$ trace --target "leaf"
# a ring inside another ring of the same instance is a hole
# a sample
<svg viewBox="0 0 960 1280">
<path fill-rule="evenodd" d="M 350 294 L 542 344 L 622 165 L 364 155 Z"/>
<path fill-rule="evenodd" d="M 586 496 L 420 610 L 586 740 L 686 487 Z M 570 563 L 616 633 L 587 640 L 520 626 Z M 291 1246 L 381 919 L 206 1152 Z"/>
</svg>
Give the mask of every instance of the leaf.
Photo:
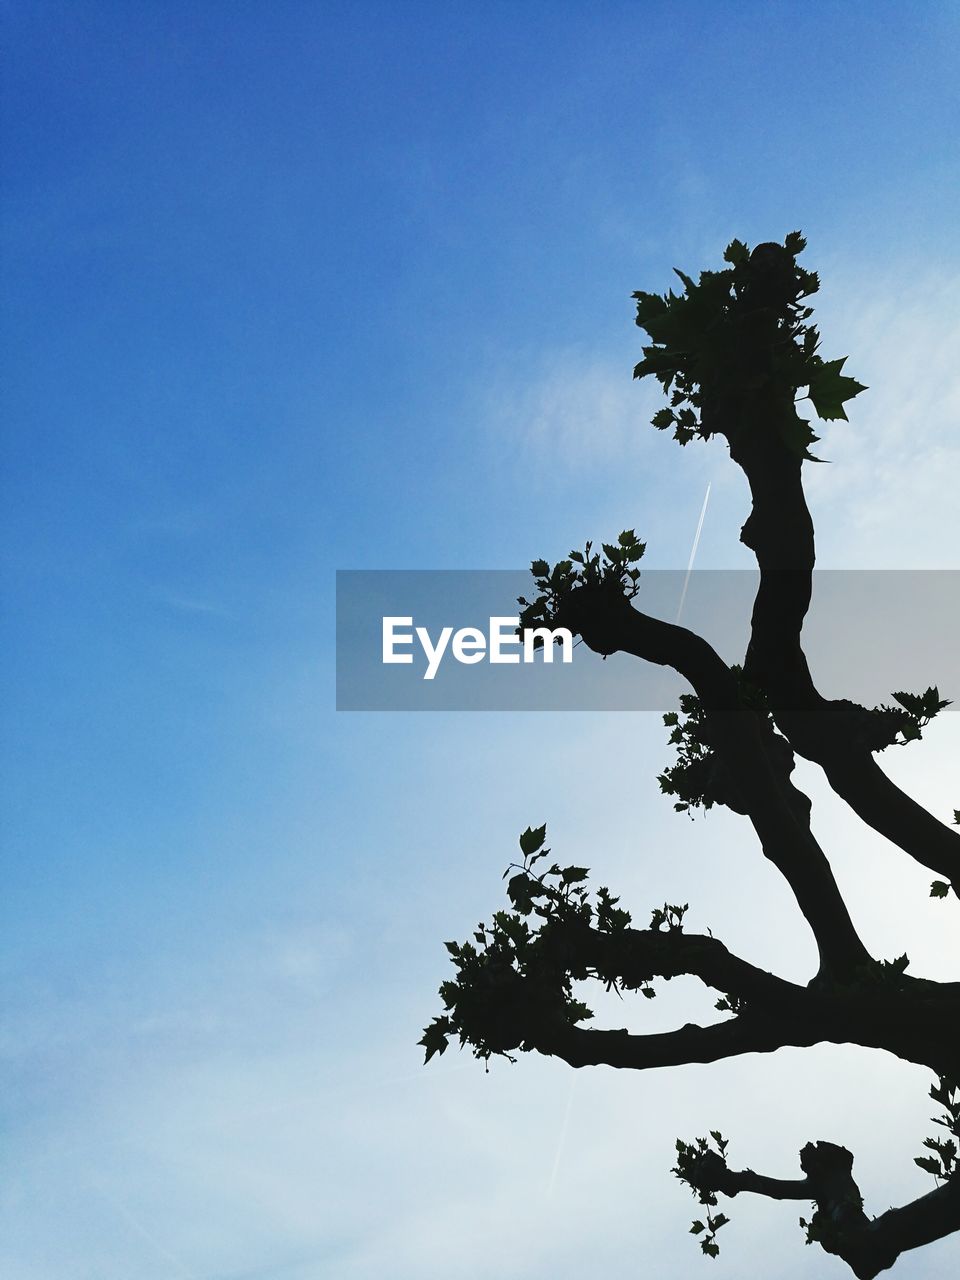
<svg viewBox="0 0 960 1280">
<path fill-rule="evenodd" d="M 528 828 L 523 832 L 519 838 L 520 849 L 525 856 L 529 856 L 541 848 L 545 841 L 546 835 L 546 823 L 536 829 Z"/>
<path fill-rule="evenodd" d="M 641 291 L 632 294 L 637 301 L 637 307 L 636 324 L 642 328 L 646 328 L 646 322 L 663 313 L 667 308 L 667 302 L 662 296 Z"/>
<path fill-rule="evenodd" d="M 706 1229 L 703 1222 L 699 1220 L 694 1220 L 690 1229 L 690 1234 L 699 1234 Z"/>
<path fill-rule="evenodd" d="M 531 564 L 531 571 L 536 578 L 546 577 L 549 573 L 549 564 L 543 560 L 534 560 Z"/>
<path fill-rule="evenodd" d="M 808 421 L 794 413 L 791 417 L 778 420 L 778 429 L 780 436 L 784 443 L 790 450 L 803 456 L 810 460 L 816 460 L 809 453 L 809 446 L 820 439 L 813 431 Z"/>
<path fill-rule="evenodd" d="M 941 700 L 937 686 L 930 686 L 921 694 L 913 694 L 903 691 L 896 692 L 891 696 L 910 714 L 919 719 L 927 720 L 932 718 L 951 703 L 947 700 Z"/>
<path fill-rule="evenodd" d="M 724 260 L 734 266 L 736 266 L 746 262 L 749 257 L 749 251 L 746 245 L 738 239 L 734 239 L 726 248 L 723 255 Z"/>
<path fill-rule="evenodd" d="M 942 1167 L 939 1161 L 932 1157 L 915 1157 L 913 1162 L 925 1171 L 937 1177 L 942 1176 Z"/>
<path fill-rule="evenodd" d="M 428 1027 L 424 1029 L 424 1034 L 417 1043 L 425 1048 L 425 1065 L 436 1054 L 442 1055 L 448 1044 L 448 1034 L 451 1029 L 449 1019 L 443 1017 L 434 1019 Z"/>
<path fill-rule="evenodd" d="M 562 870 L 561 877 L 561 882 L 566 885 L 583 881 L 588 877 L 589 872 L 588 868 L 574 866 L 570 866 Z"/>
<path fill-rule="evenodd" d="M 645 358 L 634 367 L 634 377 L 639 379 L 651 373 L 658 374 L 674 373 L 678 367 L 678 357 L 673 353 L 665 351 L 655 347 L 644 348 Z"/>
<path fill-rule="evenodd" d="M 807 241 L 800 231 L 793 231 L 787 235 L 784 242 L 784 247 L 795 257 L 806 248 Z"/>
<path fill-rule="evenodd" d="M 942 881 L 935 881 L 931 883 L 930 893 L 930 897 L 935 898 L 946 898 L 949 890 L 949 886 L 948 882 Z"/>
<path fill-rule="evenodd" d="M 809 397 L 819 417 L 825 421 L 838 419 L 847 420 L 844 404 L 868 388 L 854 379 L 841 374 L 841 370 L 846 360 L 846 356 L 835 360 L 823 363 L 817 370 L 809 385 Z"/>
<path fill-rule="evenodd" d="M 533 908 L 533 896 L 531 892 L 534 883 L 524 872 L 520 872 L 511 878 L 507 886 L 507 892 L 510 899 L 517 911 L 524 915 L 529 915 Z"/>
</svg>

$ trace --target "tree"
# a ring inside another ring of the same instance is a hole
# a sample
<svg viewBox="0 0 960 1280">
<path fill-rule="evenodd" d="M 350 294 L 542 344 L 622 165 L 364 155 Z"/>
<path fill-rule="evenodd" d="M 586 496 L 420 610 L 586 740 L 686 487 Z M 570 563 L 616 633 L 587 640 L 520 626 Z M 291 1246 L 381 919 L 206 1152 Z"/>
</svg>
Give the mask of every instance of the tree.
<svg viewBox="0 0 960 1280">
<path fill-rule="evenodd" d="M 745 1193 L 814 1202 L 805 1235 L 866 1279 L 891 1266 L 900 1254 L 960 1229 L 960 985 L 909 976 L 907 957 L 878 961 L 860 940 L 825 853 L 810 830 L 811 803 L 792 781 L 796 754 L 820 766 L 830 785 L 867 824 L 935 874 L 932 897 L 960 896 L 960 836 L 896 787 L 876 763 L 879 751 L 919 739 L 926 722 L 947 704 L 933 687 L 921 694 L 895 693 L 893 705 L 871 708 L 820 696 L 800 642 L 812 589 L 814 534 L 801 476 L 817 437 L 799 409 L 806 402 L 821 420 L 846 419 L 844 404 L 866 388 L 843 372 L 844 359 L 823 360 L 808 298 L 818 290 L 818 276 L 797 264 L 806 241 L 795 231 L 781 244 L 728 245 L 724 269 L 681 278 L 682 293 L 636 293 L 637 323 L 650 336 L 634 376 L 654 376 L 670 400 L 652 419 L 681 444 L 720 435 L 749 483 L 753 506 L 740 535 L 761 570 L 743 667 L 729 667 L 700 635 L 642 613 L 634 606 L 644 545 L 630 529 L 596 552 L 590 543 L 555 565 L 532 562 L 538 595 L 523 605 L 521 626 L 567 627 L 600 655 L 623 652 L 679 671 L 692 690 L 664 720 L 678 758 L 658 779 L 679 812 L 725 804 L 750 822 L 764 854 L 785 878 L 817 944 L 820 967 L 805 986 L 785 980 L 731 953 L 718 938 L 684 932 L 685 905 L 664 904 L 641 929 L 605 886 L 589 892 L 587 868 L 551 862 L 544 825 L 520 835 L 521 860 L 506 872 L 509 905 L 464 944 L 446 943 L 457 973 L 439 988 L 445 1010 L 422 1035 L 427 1062 L 454 1038 L 484 1060 L 520 1049 L 557 1057 L 578 1068 L 592 1063 L 641 1070 L 826 1042 L 882 1049 L 932 1070 L 940 1136 L 927 1138 L 917 1164 L 936 1178 L 936 1188 L 908 1205 L 868 1218 L 852 1172 L 853 1155 L 826 1141 L 809 1142 L 799 1154 L 801 1178 L 784 1180 L 730 1167 L 722 1134 L 677 1143 L 674 1171 L 705 1208 L 691 1228 L 706 1256 L 717 1256 L 717 1233 L 728 1220 L 717 1199 Z M 655 980 L 691 974 L 717 993 L 722 1020 L 647 1036 L 585 1027 L 592 1015 L 572 986 L 590 978 L 613 990 L 655 996 Z"/>
</svg>

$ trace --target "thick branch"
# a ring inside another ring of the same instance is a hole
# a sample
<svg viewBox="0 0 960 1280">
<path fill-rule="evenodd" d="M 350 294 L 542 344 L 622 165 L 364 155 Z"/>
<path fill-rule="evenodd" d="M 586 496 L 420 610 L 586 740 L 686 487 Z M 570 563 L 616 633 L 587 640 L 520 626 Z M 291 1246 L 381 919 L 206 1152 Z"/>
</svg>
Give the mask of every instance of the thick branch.
<svg viewBox="0 0 960 1280">
<path fill-rule="evenodd" d="M 868 1233 L 879 1249 L 884 1246 L 895 1247 L 901 1253 L 930 1243 L 960 1229 L 960 1179 L 954 1177 L 926 1195 L 899 1208 L 892 1208 L 869 1224 Z"/>
<path fill-rule="evenodd" d="M 762 576 L 753 609 L 751 638 L 744 665 L 745 676 L 764 690 L 779 727 L 799 754 L 822 766 L 832 787 L 865 822 L 927 868 L 949 880 L 960 896 L 960 836 L 914 801 L 885 775 L 842 704 L 824 700 L 815 687 L 801 645 L 801 632 L 811 597 L 815 551 L 813 526 L 802 487 L 801 459 L 782 445 L 774 432 L 744 432 L 731 443 L 731 455 L 742 468 L 750 485 L 754 505 L 740 537 L 755 553 Z"/>
<path fill-rule="evenodd" d="M 561 1024 L 538 1032 L 532 1044 L 540 1053 L 561 1058 L 575 1068 L 591 1065 L 605 1065 L 620 1069 L 638 1070 L 695 1063 L 707 1063 L 752 1052 L 771 1052 L 786 1045 L 806 1047 L 817 1042 L 817 1037 L 797 1027 L 773 1023 L 769 1020 L 741 1017 L 704 1027 L 691 1023 L 673 1032 L 642 1035 L 631 1034 L 624 1030 L 597 1031 Z"/>
<path fill-rule="evenodd" d="M 694 976 L 716 991 L 780 1012 L 799 1008 L 809 1000 L 808 990 L 753 965 L 730 952 L 722 942 L 714 937 L 669 930 L 623 928 L 605 932 L 579 923 L 554 926 L 557 944 L 571 958 L 594 970 L 601 979 L 614 978 L 627 988 L 635 987 L 655 976 L 669 978 L 681 975 Z"/>
<path fill-rule="evenodd" d="M 578 632 L 591 649 L 604 654 L 622 651 L 676 670 L 688 680 L 702 701 L 715 733 L 717 748 L 736 783 L 748 815 L 760 839 L 764 854 L 785 876 L 816 938 L 822 970 L 848 977 L 855 968 L 869 961 L 868 953 L 856 933 L 824 853 L 810 831 L 796 793 L 766 753 L 756 714 L 740 705 L 738 686 L 732 673 L 709 643 L 689 630 L 652 618 L 632 608 L 626 600 L 605 592 L 583 588 L 573 593 L 556 621 Z"/>
<path fill-rule="evenodd" d="M 939 983 L 898 974 L 875 964 L 861 972 L 853 985 L 814 982 L 803 988 L 736 957 L 718 939 L 674 931 L 623 929 L 601 930 L 578 920 L 553 922 L 537 955 L 549 983 L 559 974 L 616 983 L 623 990 L 639 990 L 655 977 L 693 976 L 735 1000 L 736 1018 L 707 1028 L 690 1024 L 674 1032 L 642 1036 L 572 1027 L 566 1020 L 545 1017 L 538 972 L 529 969 L 512 998 L 519 1040 L 577 1066 L 596 1061 L 617 1067 L 641 1069 L 821 1043 L 850 1044 L 886 1051 L 952 1078 L 960 1071 L 960 1045 L 951 1049 L 943 1029 L 960 1023 L 960 984 Z M 520 993 L 530 983 L 526 998 Z"/>
<path fill-rule="evenodd" d="M 845 1260 L 859 1280 L 869 1280 L 893 1265 L 901 1254 L 944 1237 L 960 1228 L 960 1178 L 952 1178 L 935 1190 L 902 1207 L 889 1210 L 876 1219 L 869 1219 L 863 1210 L 861 1193 L 852 1175 L 853 1157 L 847 1149 L 830 1143 L 808 1144 L 799 1154 L 804 1179 L 784 1180 L 761 1176 L 750 1170 L 737 1171 L 728 1168 L 723 1158 L 714 1152 L 706 1152 L 686 1175 L 694 1189 L 721 1193 L 733 1197 L 743 1191 L 776 1199 L 813 1200 L 817 1209 L 808 1228 L 811 1240 L 816 1240 L 826 1251 Z"/>
<path fill-rule="evenodd" d="M 893 783 L 868 750 L 848 750 L 844 740 L 825 732 L 814 746 L 818 756 L 809 756 L 821 765 L 833 790 L 844 799 L 863 821 L 891 841 L 921 864 L 950 882 L 956 894 L 960 897 L 960 835 L 942 822 Z M 824 728 L 829 731 L 830 718 L 824 717 Z"/>
<path fill-rule="evenodd" d="M 950 1075 L 958 1070 L 958 1052 L 945 1044 L 944 1027 L 955 1024 L 960 1014 L 960 999 L 952 988 L 926 983 L 933 991 L 928 998 L 915 992 L 824 991 L 797 988 L 782 1002 L 764 1007 L 752 1003 L 734 1019 L 704 1027 L 692 1023 L 672 1032 L 637 1036 L 624 1030 L 592 1030 L 557 1021 L 531 1020 L 528 1028 L 518 1037 L 543 1054 L 560 1057 L 574 1067 L 595 1064 L 638 1070 L 691 1063 L 704 1063 L 742 1054 L 771 1052 L 784 1047 L 808 1047 L 819 1043 L 850 1044 L 887 1051 L 899 1058 Z"/>
</svg>

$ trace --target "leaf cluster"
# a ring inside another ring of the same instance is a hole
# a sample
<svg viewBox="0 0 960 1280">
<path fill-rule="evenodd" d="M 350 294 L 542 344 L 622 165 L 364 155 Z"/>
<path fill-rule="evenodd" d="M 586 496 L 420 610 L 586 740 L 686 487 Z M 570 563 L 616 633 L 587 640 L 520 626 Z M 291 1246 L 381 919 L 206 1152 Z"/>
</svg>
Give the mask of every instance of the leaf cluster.
<svg viewBox="0 0 960 1280">
<path fill-rule="evenodd" d="M 620 598 L 633 599 L 639 590 L 640 570 L 636 567 L 645 552 L 646 544 L 638 539 L 634 530 L 623 530 L 615 544 L 602 543 L 599 552 L 589 540 L 582 551 L 572 550 L 568 558 L 551 567 L 546 560 L 534 560 L 530 566 L 539 593 L 531 600 L 520 596 L 517 601 L 522 607 L 520 618 L 520 630 L 542 626 L 552 627 L 558 624 L 558 617 L 573 592 L 583 588 L 596 588 Z"/>
<path fill-rule="evenodd" d="M 697 1137 L 692 1144 L 678 1138 L 676 1142 L 677 1162 L 671 1172 L 688 1185 L 700 1204 L 706 1207 L 707 1211 L 703 1219 L 694 1219 L 689 1233 L 702 1238 L 698 1241 L 704 1255 L 715 1258 L 719 1255 L 719 1246 L 716 1241 L 716 1233 L 731 1220 L 722 1212 L 714 1214 L 712 1210 L 718 1206 L 717 1193 L 710 1188 L 710 1179 L 703 1176 L 708 1165 L 725 1166 L 728 1142 L 719 1131 L 709 1131 L 712 1144 L 704 1137 Z"/>
<path fill-rule="evenodd" d="M 718 800 L 715 785 L 715 759 L 712 737 L 700 699 L 694 694 L 683 694 L 679 701 L 680 711 L 663 714 L 663 724 L 670 729 L 668 743 L 677 748 L 677 760 L 657 777 L 661 793 L 675 797 L 674 809 L 678 812 L 686 812 L 694 808 L 710 809 Z"/>
<path fill-rule="evenodd" d="M 818 353 L 820 332 L 809 322 L 813 309 L 803 301 L 819 290 L 819 277 L 796 262 L 807 243 L 799 232 L 791 232 L 781 244 L 764 243 L 751 250 L 739 240 L 731 241 L 725 252 L 726 269 L 702 272 L 697 281 L 675 268 L 684 289 L 660 294 L 638 291 L 636 322 L 651 338 L 633 372 L 636 379 L 654 375 L 671 401 L 654 415 L 651 423 L 659 430 L 671 429 L 680 445 L 720 432 L 732 440 L 737 433 L 772 423 L 786 448 L 812 460 L 808 447 L 818 439 L 807 420 L 800 418 L 795 408 L 798 398 L 808 399 L 820 420 L 847 419 L 844 404 L 866 388 L 842 372 L 846 358 L 824 361 Z"/>
<path fill-rule="evenodd" d="M 587 960 L 578 944 L 578 927 L 587 926 L 600 933 L 615 934 L 631 925 L 631 916 L 605 886 L 592 896 L 586 887 L 588 868 L 548 862 L 551 850 L 545 847 L 546 826 L 526 829 L 520 837 L 521 863 L 512 863 L 504 874 L 512 909 L 494 913 L 490 925 L 480 922 L 470 942 L 444 944 L 456 968 L 456 976 L 439 986 L 445 1012 L 430 1023 L 419 1042 L 424 1047 L 426 1060 L 444 1052 L 451 1038 L 459 1038 L 461 1047 L 470 1045 L 476 1057 L 486 1060 L 496 1053 L 509 1057 L 511 1050 L 532 1048 L 537 1031 L 558 1021 L 572 1026 L 593 1017 L 591 1010 L 574 996 L 573 983 L 590 979 L 602 981 L 608 990 L 639 990 L 646 998 L 653 998 L 652 972 L 615 973 Z M 664 906 L 673 928 L 678 927 L 685 907 Z"/>
<path fill-rule="evenodd" d="M 960 1142 L 960 1082 L 941 1075 L 937 1084 L 930 1088 L 930 1097 L 943 1107 L 942 1115 L 932 1118 L 932 1122 L 946 1129 L 950 1136 L 944 1139 L 926 1138 L 922 1145 L 935 1154 L 928 1156 L 915 1157 L 914 1163 L 940 1181 L 944 1181 L 960 1177 L 960 1163 L 958 1159 L 958 1146 Z"/>
<path fill-rule="evenodd" d="M 663 724 L 670 729 L 668 743 L 677 749 L 677 758 L 674 764 L 664 769 L 657 779 L 661 792 L 675 798 L 674 810 L 687 813 L 698 808 L 708 810 L 715 804 L 724 805 L 742 814 L 746 809 L 732 778 L 715 751 L 713 732 L 700 699 L 695 694 L 683 694 L 679 700 L 679 712 L 664 713 Z M 781 756 L 785 765 L 791 767 L 792 752 L 786 740 L 774 732 L 773 720 L 761 691 L 743 677 L 740 666 L 731 669 L 737 678 L 739 704 L 754 711 L 760 719 L 763 731 L 768 737 L 772 752 Z"/>
<path fill-rule="evenodd" d="M 923 730 L 937 714 L 951 704 L 950 700 L 940 698 L 938 686 L 930 686 L 921 694 L 912 694 L 904 691 L 894 692 L 892 695 L 899 708 L 881 708 L 895 715 L 899 712 L 897 727 L 896 745 L 903 745 L 921 739 Z"/>
</svg>

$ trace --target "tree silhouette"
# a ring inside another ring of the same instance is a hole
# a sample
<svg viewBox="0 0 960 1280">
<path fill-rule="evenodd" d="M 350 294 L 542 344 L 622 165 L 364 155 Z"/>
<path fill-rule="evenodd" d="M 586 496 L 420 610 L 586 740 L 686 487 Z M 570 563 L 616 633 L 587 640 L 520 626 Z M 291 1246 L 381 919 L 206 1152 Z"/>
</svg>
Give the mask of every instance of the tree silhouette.
<svg viewBox="0 0 960 1280">
<path fill-rule="evenodd" d="M 880 1049 L 933 1070 L 940 1137 L 927 1138 L 917 1164 L 938 1180 L 928 1195 L 872 1218 L 865 1213 L 847 1149 L 824 1141 L 809 1142 L 799 1154 L 801 1177 L 788 1181 L 730 1167 L 722 1135 L 677 1142 L 674 1173 L 688 1185 L 704 1209 L 691 1228 L 706 1256 L 718 1254 L 717 1233 L 728 1220 L 717 1200 L 744 1192 L 814 1203 L 810 1220 L 800 1219 L 809 1240 L 845 1260 L 857 1277 L 868 1278 L 891 1266 L 900 1254 L 960 1229 L 960 986 L 907 975 L 907 958 L 876 960 L 860 940 L 825 853 L 810 830 L 811 803 L 792 781 L 795 754 L 820 765 L 830 785 L 867 824 L 937 875 L 931 896 L 960 895 L 960 835 L 913 801 L 878 767 L 877 752 L 919 738 L 925 724 L 945 705 L 936 689 L 894 695 L 895 705 L 872 708 L 822 697 L 814 685 L 800 639 L 813 588 L 814 532 L 803 489 L 801 469 L 818 437 L 797 410 L 807 402 L 822 421 L 846 417 L 844 404 L 865 389 L 843 372 L 844 359 L 823 360 L 808 300 L 819 280 L 796 262 L 806 243 L 794 232 L 782 244 L 728 245 L 723 270 L 702 273 L 696 282 L 681 271 L 682 293 L 637 293 L 637 323 L 650 337 L 634 375 L 655 377 L 670 401 L 652 420 L 681 443 L 720 435 L 749 483 L 753 506 L 740 538 L 755 554 L 760 574 L 744 666 L 728 667 L 703 637 L 645 614 L 633 606 L 644 545 L 631 530 L 596 552 L 591 544 L 555 565 L 532 563 L 538 594 L 523 605 L 522 625 L 566 626 L 598 654 L 621 652 L 677 670 L 693 689 L 665 719 L 678 758 L 658 779 L 678 810 L 725 805 L 750 821 L 762 850 L 788 883 L 819 948 L 819 970 L 804 987 L 736 957 L 718 938 L 684 932 L 685 905 L 664 904 L 641 929 L 605 887 L 589 892 L 586 868 L 552 863 L 543 826 L 520 836 L 521 861 L 507 869 L 510 909 L 500 911 L 465 944 L 446 943 L 457 973 L 439 988 L 446 1011 L 428 1026 L 421 1041 L 428 1061 L 455 1037 L 482 1059 L 520 1049 L 558 1057 L 575 1067 L 598 1064 L 642 1070 L 828 1042 Z M 616 991 L 655 996 L 655 980 L 691 974 L 718 994 L 719 1022 L 648 1035 L 584 1027 L 592 1014 L 574 995 L 572 983 L 593 979 Z"/>
</svg>

